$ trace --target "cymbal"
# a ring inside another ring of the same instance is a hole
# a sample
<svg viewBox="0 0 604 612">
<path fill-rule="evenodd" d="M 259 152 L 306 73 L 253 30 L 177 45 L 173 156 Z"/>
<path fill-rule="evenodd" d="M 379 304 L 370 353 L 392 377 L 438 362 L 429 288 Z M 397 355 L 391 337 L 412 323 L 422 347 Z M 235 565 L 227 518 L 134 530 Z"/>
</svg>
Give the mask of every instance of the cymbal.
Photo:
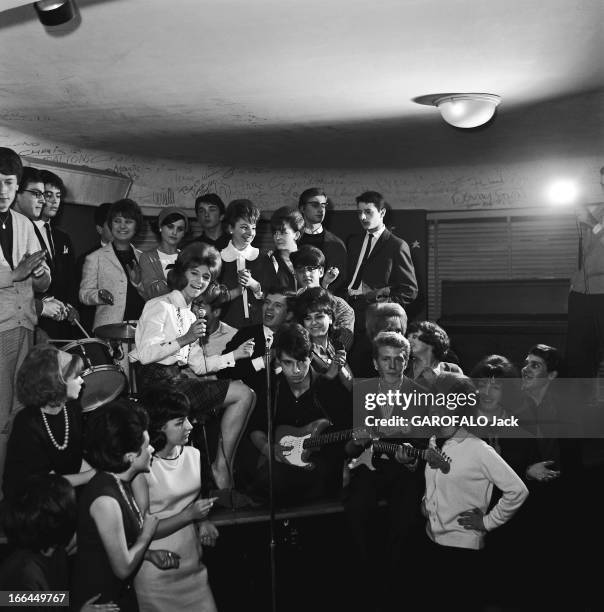
<svg viewBox="0 0 604 612">
<path fill-rule="evenodd" d="M 136 327 L 137 321 L 124 321 L 120 323 L 109 324 L 97 327 L 94 332 L 97 337 L 105 339 L 113 339 L 126 340 L 135 338 Z"/>
</svg>

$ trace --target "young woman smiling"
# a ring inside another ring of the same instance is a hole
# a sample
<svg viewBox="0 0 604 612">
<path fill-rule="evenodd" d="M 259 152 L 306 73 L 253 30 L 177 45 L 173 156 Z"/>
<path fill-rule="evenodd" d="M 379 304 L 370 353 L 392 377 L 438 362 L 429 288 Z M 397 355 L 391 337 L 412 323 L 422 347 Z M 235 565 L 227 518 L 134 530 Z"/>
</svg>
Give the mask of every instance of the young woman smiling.
<svg viewBox="0 0 604 612">
<path fill-rule="evenodd" d="M 93 328 L 108 324 L 138 319 L 144 306 L 144 301 L 139 292 L 141 285 L 141 272 L 138 262 L 141 252 L 131 244 L 134 237 L 142 227 L 143 219 L 142 213 L 137 203 L 129 199 L 123 199 L 112 204 L 107 219 L 113 238 L 112 242 L 88 255 L 84 264 L 79 294 L 80 300 L 85 305 L 96 306 Z"/>
<path fill-rule="evenodd" d="M 179 254 L 173 268 L 168 272 L 168 285 L 172 290 L 169 294 L 152 299 L 146 304 L 138 324 L 135 338 L 136 348 L 131 354 L 132 359 L 141 363 L 138 369 L 138 380 L 140 388 L 165 383 L 177 383 L 179 388 L 189 399 L 193 416 L 198 419 L 215 416 L 221 411 L 221 439 L 215 461 L 211 467 L 218 489 L 231 488 L 232 480 L 230 466 L 240 438 L 255 400 L 255 393 L 240 381 L 200 379 L 198 375 L 205 372 L 206 354 L 198 341 L 204 336 L 206 329 L 204 320 L 196 317 L 191 310 L 192 301 L 199 297 L 220 272 L 221 262 L 218 252 L 214 248 L 198 243 L 192 243 Z"/>
<path fill-rule="evenodd" d="M 318 287 L 312 287 L 297 296 L 294 307 L 294 312 L 297 319 L 304 327 L 309 332 L 312 344 L 312 365 L 317 372 L 331 379 L 338 378 L 341 383 L 348 391 L 352 390 L 353 375 L 346 361 L 346 352 L 342 344 L 332 344 L 330 337 L 331 328 L 334 318 L 334 302 L 330 293 L 325 289 Z"/>
</svg>

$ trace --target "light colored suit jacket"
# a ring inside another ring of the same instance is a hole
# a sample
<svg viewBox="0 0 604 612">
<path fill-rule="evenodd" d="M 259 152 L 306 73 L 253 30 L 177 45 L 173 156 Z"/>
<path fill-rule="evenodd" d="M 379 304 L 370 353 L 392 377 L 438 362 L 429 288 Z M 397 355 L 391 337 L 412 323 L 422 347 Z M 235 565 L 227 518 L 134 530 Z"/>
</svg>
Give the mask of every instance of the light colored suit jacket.
<svg viewBox="0 0 604 612">
<path fill-rule="evenodd" d="M 125 311 L 127 290 L 129 280 L 110 243 L 98 249 L 87 256 L 83 266 L 82 277 L 79 292 L 79 299 L 83 304 L 96 306 L 93 329 L 103 325 L 122 322 Z M 99 289 L 105 289 L 111 292 L 114 298 L 113 305 L 104 304 L 99 298 L 98 293 Z M 141 251 L 133 247 L 136 259 L 140 259 Z"/>
</svg>

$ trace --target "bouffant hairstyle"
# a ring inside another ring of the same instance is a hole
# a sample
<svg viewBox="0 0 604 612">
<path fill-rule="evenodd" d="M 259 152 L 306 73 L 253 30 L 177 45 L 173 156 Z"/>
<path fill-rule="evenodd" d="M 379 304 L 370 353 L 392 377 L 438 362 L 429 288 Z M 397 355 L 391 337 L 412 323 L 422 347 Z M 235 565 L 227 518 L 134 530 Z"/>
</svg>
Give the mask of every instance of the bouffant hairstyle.
<svg viewBox="0 0 604 612">
<path fill-rule="evenodd" d="M 290 259 L 294 268 L 302 268 L 306 266 L 312 266 L 325 267 L 325 256 L 321 250 L 311 245 L 303 245 L 295 252 L 290 254 Z"/>
<path fill-rule="evenodd" d="M 46 406 L 57 406 L 65 402 L 67 398 L 66 391 L 66 381 L 70 378 L 79 374 L 85 368 L 80 356 L 73 355 L 67 365 L 62 370 L 59 365 L 59 350 L 51 344 L 40 344 L 33 347 L 27 355 L 18 371 L 16 389 L 19 400 L 27 407 L 36 409 Z"/>
<path fill-rule="evenodd" d="M 6 505 L 3 511 L 2 521 L 9 544 L 18 548 L 23 548 L 38 552 L 45 551 L 52 547 L 63 547 L 67 545 L 75 532 L 77 524 L 77 505 L 73 486 L 63 477 L 56 474 L 44 474 L 27 477 L 21 492 Z"/>
<path fill-rule="evenodd" d="M 477 389 L 471 379 L 465 375 L 448 372 L 443 372 L 437 376 L 431 390 L 436 394 L 442 394 L 447 396 L 447 404 L 446 413 L 470 417 L 476 415 L 478 402 L 467 401 L 468 396 L 472 395 L 478 397 Z"/>
<path fill-rule="evenodd" d="M 470 376 L 473 380 L 479 379 L 502 378 L 518 378 L 519 374 L 515 366 L 504 356 L 494 354 L 484 358 L 477 363 L 471 371 Z"/>
<path fill-rule="evenodd" d="M 444 360 L 450 345 L 449 337 L 445 330 L 436 324 L 430 321 L 422 321 L 420 322 L 414 322 L 409 325 L 407 333 L 408 336 L 413 333 L 417 333 L 420 340 L 432 347 L 434 358 L 440 361 Z"/>
<path fill-rule="evenodd" d="M 168 385 L 158 385 L 149 387 L 143 391 L 140 397 L 140 403 L 146 411 L 149 419 L 149 429 L 150 443 L 156 451 L 162 450 L 165 446 L 167 441 L 165 433 L 162 431 L 162 427 L 170 420 L 189 416 L 190 412 L 190 404 L 186 395 L 179 391 L 174 386 Z"/>
<path fill-rule="evenodd" d="M 335 310 L 335 303 L 332 296 L 328 291 L 321 287 L 313 287 L 307 289 L 297 296 L 294 302 L 293 309 L 294 315 L 297 321 L 302 324 L 306 316 L 311 312 L 319 312 L 328 314 L 331 318 L 333 323 Z"/>
<path fill-rule="evenodd" d="M 143 217 L 142 212 L 138 204 L 133 200 L 126 198 L 117 201 L 112 204 L 107 215 L 107 222 L 110 227 L 116 217 L 121 216 L 125 218 L 134 220 L 136 228 L 135 233 L 136 234 L 142 229 L 143 223 Z"/>
<path fill-rule="evenodd" d="M 84 447 L 84 455 L 89 464 L 96 469 L 114 473 L 120 473 L 126 471 L 131 465 L 123 458 L 126 453 L 139 453 L 144 440 L 144 433 L 148 428 L 148 420 L 147 413 L 133 402 L 125 399 L 121 399 L 107 404 L 94 411 L 89 418 Z"/>
<path fill-rule="evenodd" d="M 373 358 L 376 359 L 379 355 L 379 349 L 382 347 L 391 347 L 403 351 L 406 361 L 408 361 L 410 354 L 410 345 L 408 340 L 400 333 L 392 331 L 383 331 L 378 333 L 372 342 L 372 348 Z"/>
<path fill-rule="evenodd" d="M 14 150 L 4 147 L 0 147 L 0 172 L 6 176 L 14 175 L 17 179 L 17 182 L 20 183 L 23 170 L 23 165 L 20 157 Z"/>
<path fill-rule="evenodd" d="M 237 199 L 230 202 L 226 210 L 226 221 L 229 226 L 234 226 L 237 221 L 241 219 L 252 224 L 256 224 L 260 217 L 260 210 L 250 199 Z"/>
<path fill-rule="evenodd" d="M 195 201 L 195 212 L 197 216 L 199 213 L 199 208 L 202 203 L 206 203 L 214 205 L 218 207 L 221 215 L 224 215 L 226 211 L 225 205 L 223 201 L 217 194 L 213 193 L 209 193 L 197 197 Z"/>
<path fill-rule="evenodd" d="M 300 361 L 310 358 L 312 350 L 312 344 L 308 331 L 298 324 L 288 324 L 280 328 L 276 333 L 274 338 L 273 347 L 278 360 L 285 353 L 297 360 Z"/>
<path fill-rule="evenodd" d="M 407 324 L 408 320 L 407 315 L 404 309 L 400 304 L 393 302 L 377 302 L 379 303 L 370 304 L 367 309 L 365 318 L 367 335 L 370 339 L 374 338 L 379 332 L 386 331 L 385 327 L 387 319 L 394 317 L 399 319 L 401 333 L 405 334 L 407 330 Z"/>
<path fill-rule="evenodd" d="M 303 208 L 307 204 L 310 199 L 314 197 L 321 196 L 327 197 L 323 189 L 317 188 L 309 188 L 302 192 L 299 197 L 298 206 L 299 208 Z"/>
<path fill-rule="evenodd" d="M 274 234 L 277 231 L 282 231 L 288 227 L 294 231 L 292 232 L 301 232 L 305 226 L 304 218 L 300 212 L 294 208 L 285 206 L 276 210 L 272 215 L 270 221 L 271 230 Z"/>
<path fill-rule="evenodd" d="M 179 254 L 174 265 L 168 272 L 167 279 L 168 287 L 173 290 L 180 290 L 187 286 L 186 271 L 202 265 L 208 266 L 213 282 L 219 275 L 221 270 L 222 261 L 219 253 L 214 247 L 201 243 L 195 242 L 184 248 Z"/>
</svg>

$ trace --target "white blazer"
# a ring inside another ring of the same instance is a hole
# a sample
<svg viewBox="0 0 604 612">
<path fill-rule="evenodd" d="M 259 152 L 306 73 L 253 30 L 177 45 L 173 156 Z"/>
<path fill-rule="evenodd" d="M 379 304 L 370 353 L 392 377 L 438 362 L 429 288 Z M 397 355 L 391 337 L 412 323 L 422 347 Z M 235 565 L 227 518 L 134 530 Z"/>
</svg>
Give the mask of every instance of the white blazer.
<svg viewBox="0 0 604 612">
<path fill-rule="evenodd" d="M 115 254 L 112 243 L 98 249 L 87 256 L 84 263 L 79 293 L 79 299 L 84 305 L 97 306 L 93 325 L 94 329 L 102 325 L 118 323 L 122 321 L 125 313 L 127 289 L 129 280 L 120 262 Z M 99 298 L 98 293 L 99 289 L 105 289 L 111 292 L 114 298 L 113 305 L 104 304 Z M 137 262 L 142 252 L 133 247 Z"/>
</svg>

